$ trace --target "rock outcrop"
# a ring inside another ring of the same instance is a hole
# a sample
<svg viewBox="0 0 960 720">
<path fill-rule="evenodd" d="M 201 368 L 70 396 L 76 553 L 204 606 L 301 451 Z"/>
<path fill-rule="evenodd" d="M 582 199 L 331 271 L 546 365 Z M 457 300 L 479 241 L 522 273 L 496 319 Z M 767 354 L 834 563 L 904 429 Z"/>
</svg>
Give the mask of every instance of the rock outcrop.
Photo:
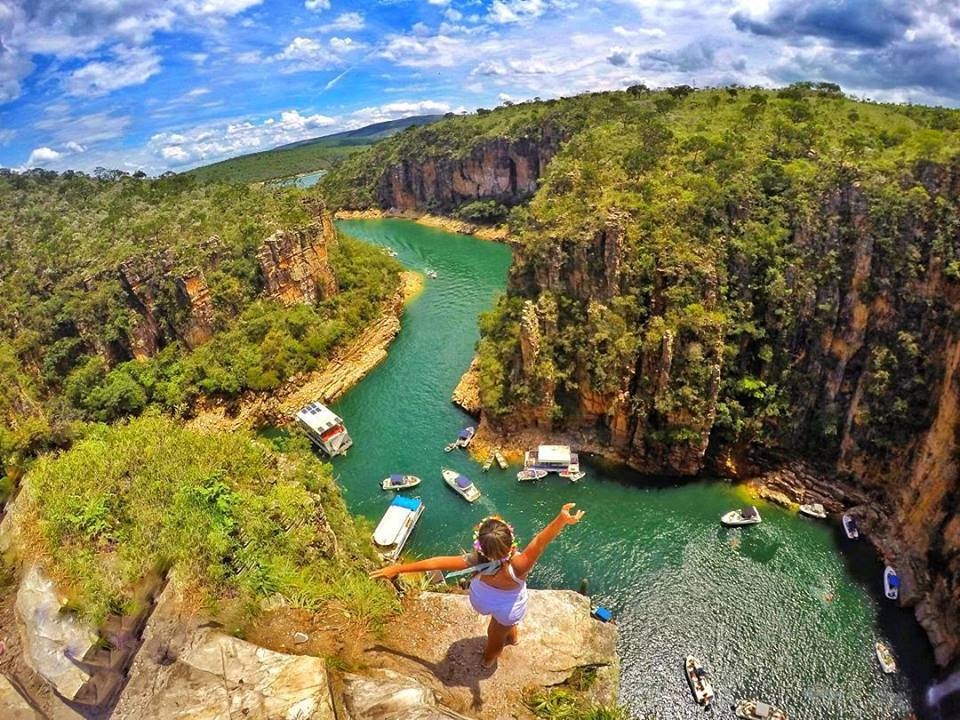
<svg viewBox="0 0 960 720">
<path fill-rule="evenodd" d="M 0 674 L 0 718 L 7 720 L 44 720 L 43 716 L 35 709 L 6 676 Z"/>
<path fill-rule="evenodd" d="M 350 720 L 445 720 L 462 717 L 448 710 L 438 703 L 435 692 L 413 679 L 387 669 L 376 669 L 368 675 L 345 674 L 343 679 L 345 705 Z"/>
<path fill-rule="evenodd" d="M 479 365 L 476 357 L 472 360 L 468 369 L 462 376 L 454 390 L 451 398 L 452 402 L 470 415 L 479 416 L 481 409 L 481 404 L 479 392 Z"/>
<path fill-rule="evenodd" d="M 395 210 L 426 210 L 449 212 L 470 201 L 488 199 L 512 205 L 532 195 L 545 168 L 559 148 L 564 136 L 559 130 L 547 127 L 539 138 L 522 138 L 515 140 L 496 138 L 479 143 L 461 156 L 444 156 L 408 157 L 387 169 L 377 182 L 376 200 L 381 208 Z"/>
<path fill-rule="evenodd" d="M 615 703 L 617 692 L 616 630 L 614 625 L 602 623 L 590 617 L 590 604 L 587 598 L 571 591 L 532 590 L 530 594 L 528 613 L 520 628 L 520 644 L 506 648 L 495 669 L 482 669 L 480 662 L 486 638 L 487 619 L 475 613 L 466 595 L 442 593 L 423 593 L 406 608 L 401 622 L 388 629 L 383 645 L 368 653 L 371 663 L 393 669 L 435 690 L 445 706 L 481 720 L 529 716 L 521 696 L 527 687 L 549 687 L 565 683 L 576 671 L 588 668 L 598 670 L 597 702 Z"/>
<path fill-rule="evenodd" d="M 233 637 L 201 623 L 197 617 L 181 615 L 182 599 L 177 596 L 174 583 L 170 583 L 160 598 L 144 634 L 144 644 L 131 669 L 128 683 L 111 716 L 112 720 L 212 720 L 231 717 L 247 717 L 268 720 L 335 720 L 325 664 L 321 658 L 277 653 Z"/>
<path fill-rule="evenodd" d="M 17 593 L 16 614 L 25 661 L 30 668 L 46 681 L 65 699 L 74 699 L 90 678 L 90 673 L 80 667 L 79 663 L 95 645 L 97 638 L 94 628 L 73 614 L 61 611 L 64 603 L 57 593 L 53 582 L 36 566 L 30 566 L 24 573 Z"/>
<path fill-rule="evenodd" d="M 305 228 L 292 230 L 279 230 L 264 241 L 257 251 L 257 257 L 264 283 L 264 296 L 287 305 L 302 303 L 313 304 L 336 293 L 337 282 L 328 260 L 328 249 L 337 236 L 328 215 L 324 219 Z"/>
</svg>

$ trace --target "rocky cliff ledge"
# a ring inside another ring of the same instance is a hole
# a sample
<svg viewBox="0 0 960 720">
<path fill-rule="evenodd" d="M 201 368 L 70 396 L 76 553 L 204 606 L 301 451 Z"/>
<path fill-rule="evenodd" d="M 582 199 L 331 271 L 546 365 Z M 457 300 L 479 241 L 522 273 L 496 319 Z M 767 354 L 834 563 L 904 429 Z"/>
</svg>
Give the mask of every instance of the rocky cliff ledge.
<svg viewBox="0 0 960 720">
<path fill-rule="evenodd" d="M 356 670 L 333 670 L 323 658 L 268 649 L 228 635 L 192 611 L 171 581 L 161 595 L 142 635 L 142 642 L 109 715 L 113 720 L 174 720 L 248 717 L 262 720 L 440 720 L 446 718 L 532 718 L 522 699 L 524 691 L 555 687 L 586 671 L 597 679 L 583 692 L 590 702 L 615 703 L 618 679 L 615 626 L 589 618 L 589 600 L 570 591 L 532 591 L 529 612 L 521 627 L 521 645 L 507 648 L 496 669 L 482 669 L 480 662 L 485 636 L 485 621 L 472 610 L 466 595 L 426 593 L 407 601 L 406 611 L 392 623 L 382 643 L 368 644 Z M 0 717 L 32 720 L 44 717 L 67 720 L 102 716 L 106 708 L 72 706 L 50 690 L 52 681 L 24 664 L 4 663 L 0 670 Z M 42 642 L 51 658 L 65 658 L 69 638 L 52 635 L 34 637 L 35 625 L 20 625 L 22 646 L 32 647 Z M 289 629 L 290 637 L 273 638 L 276 645 L 305 649 L 300 632 Z"/>
<path fill-rule="evenodd" d="M 337 281 L 328 260 L 328 248 L 336 242 L 336 231 L 326 215 L 324 220 L 301 229 L 278 231 L 264 241 L 256 252 L 264 284 L 264 296 L 287 305 L 299 303 L 314 304 L 318 301 L 334 295 L 337 291 Z"/>
</svg>

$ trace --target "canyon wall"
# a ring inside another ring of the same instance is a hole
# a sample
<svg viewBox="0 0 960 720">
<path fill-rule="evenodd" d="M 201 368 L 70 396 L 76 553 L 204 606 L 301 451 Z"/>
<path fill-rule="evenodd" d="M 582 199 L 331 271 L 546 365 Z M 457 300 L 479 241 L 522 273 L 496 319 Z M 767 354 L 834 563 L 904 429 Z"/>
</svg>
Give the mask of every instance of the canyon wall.
<svg viewBox="0 0 960 720">
<path fill-rule="evenodd" d="M 958 436 L 960 432 L 960 288 L 956 265 L 958 239 L 954 217 L 960 217 L 960 167 L 919 163 L 896 190 L 911 198 L 890 211 L 889 187 L 880 192 L 850 180 L 822 191 L 812 211 L 791 215 L 782 252 L 787 261 L 773 286 L 769 261 L 761 263 L 731 243 L 717 259 L 684 269 L 678 257 L 660 251 L 640 273 L 637 240 L 627 240 L 633 220 L 617 213 L 600 219 L 586 238 L 557 235 L 545 242 L 519 243 L 509 291 L 523 305 L 513 316 L 520 339 L 503 357 L 509 386 L 525 388 L 507 411 L 487 407 L 486 421 L 505 433 L 532 427 L 565 434 L 650 474 L 694 475 L 706 469 L 722 472 L 752 442 L 761 442 L 810 460 L 823 476 L 854 485 L 872 498 L 877 546 L 906 578 L 905 598 L 929 633 L 941 665 L 960 655 L 960 477 L 958 473 Z M 734 411 L 748 428 L 736 434 L 729 428 Z M 562 339 L 573 335 L 583 346 L 572 350 Z M 696 295 L 696 305 L 679 306 L 688 292 Z M 640 310 L 610 312 L 633 302 Z M 625 352 L 617 340 L 633 333 Z"/>
<path fill-rule="evenodd" d="M 510 206 L 529 197 L 536 191 L 538 180 L 563 140 L 560 132 L 547 127 L 540 138 L 535 140 L 524 138 L 513 140 L 496 138 L 478 143 L 467 153 L 461 156 L 434 156 L 406 157 L 386 168 L 376 183 L 375 200 L 381 208 L 390 210 L 450 212 L 473 200 L 494 200 Z"/>
</svg>

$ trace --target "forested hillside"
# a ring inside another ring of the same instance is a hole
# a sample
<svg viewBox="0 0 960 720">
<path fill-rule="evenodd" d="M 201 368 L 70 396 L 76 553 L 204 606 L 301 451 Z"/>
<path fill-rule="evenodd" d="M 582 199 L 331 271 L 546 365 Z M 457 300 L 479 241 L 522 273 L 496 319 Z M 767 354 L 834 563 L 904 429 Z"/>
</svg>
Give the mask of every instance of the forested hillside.
<svg viewBox="0 0 960 720">
<path fill-rule="evenodd" d="M 321 205 L 304 202 L 300 192 L 224 184 L 203 184 L 180 176 L 151 180 L 114 173 L 102 178 L 37 171 L 0 174 L 0 222 L 4 227 L 0 259 L 0 456 L 11 474 L 32 454 L 51 445 L 66 445 L 76 423 L 93 420 L 108 421 L 140 413 L 150 405 L 187 415 L 198 396 L 234 397 L 245 390 L 271 390 L 294 373 L 316 368 L 381 311 L 381 302 L 396 290 L 399 265 L 379 252 L 347 238 L 339 238 Z"/>
<path fill-rule="evenodd" d="M 467 214 L 495 205 L 508 215 L 515 257 L 507 295 L 483 322 L 478 358 L 484 421 L 496 429 L 566 432 L 651 474 L 694 475 L 710 463 L 728 473 L 745 447 L 776 448 L 813 462 L 825 473 L 852 479 L 873 494 L 884 519 L 875 533 L 908 576 L 921 617 L 943 663 L 960 652 L 958 469 L 960 338 L 960 111 L 864 102 L 846 98 L 836 85 L 803 83 L 779 90 L 675 87 L 653 93 L 644 87 L 503 108 L 413 131 L 356 156 L 325 179 L 323 189 L 334 205 Z"/>
</svg>

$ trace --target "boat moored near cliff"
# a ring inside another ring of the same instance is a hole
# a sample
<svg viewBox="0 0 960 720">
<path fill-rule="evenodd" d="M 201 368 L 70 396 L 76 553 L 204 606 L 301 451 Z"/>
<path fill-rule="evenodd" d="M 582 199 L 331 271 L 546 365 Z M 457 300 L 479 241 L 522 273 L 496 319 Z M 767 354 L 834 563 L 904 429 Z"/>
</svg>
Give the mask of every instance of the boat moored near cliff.
<svg viewBox="0 0 960 720">
<path fill-rule="evenodd" d="M 710 681 L 705 670 L 699 660 L 693 656 L 687 656 L 684 665 L 685 673 L 692 692 L 697 703 L 707 708 L 714 699 L 715 694 Z"/>
<path fill-rule="evenodd" d="M 313 402 L 301 409 L 296 415 L 297 422 L 313 443 L 331 457 L 344 454 L 352 445 L 352 440 L 345 427 L 343 420 L 325 405 L 319 402 Z"/>
<path fill-rule="evenodd" d="M 842 523 L 844 531 L 848 539 L 857 539 L 859 536 L 859 531 L 856 523 L 852 516 L 845 514 L 842 517 Z"/>
<path fill-rule="evenodd" d="M 888 646 L 882 642 L 875 642 L 875 648 L 876 654 L 882 670 L 886 674 L 892 674 L 897 672 L 897 666 L 895 660 Z"/>
<path fill-rule="evenodd" d="M 828 516 L 823 505 L 819 503 L 813 503 L 811 504 L 801 504 L 799 507 L 799 512 L 809 517 L 820 519 L 824 519 Z"/>
<path fill-rule="evenodd" d="M 888 599 L 894 600 L 898 599 L 900 584 L 900 580 L 895 570 L 891 566 L 886 566 L 884 573 L 884 588 L 885 594 Z"/>
<path fill-rule="evenodd" d="M 579 473 L 579 459 L 577 453 L 571 452 L 570 446 L 562 445 L 540 445 L 536 451 L 528 451 L 525 456 L 524 463 L 524 469 L 544 471 L 548 473 L 554 472 L 559 473 L 565 471 L 569 473 Z"/>
</svg>

